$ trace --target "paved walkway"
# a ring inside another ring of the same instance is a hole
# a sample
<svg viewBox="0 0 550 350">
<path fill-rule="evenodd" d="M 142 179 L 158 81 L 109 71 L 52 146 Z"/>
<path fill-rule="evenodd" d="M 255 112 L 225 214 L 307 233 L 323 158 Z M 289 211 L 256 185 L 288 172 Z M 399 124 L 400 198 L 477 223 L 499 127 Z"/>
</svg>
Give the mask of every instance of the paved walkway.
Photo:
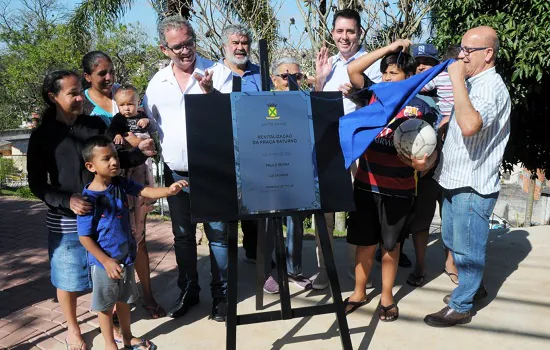
<svg viewBox="0 0 550 350">
<path fill-rule="evenodd" d="M 436 235 L 432 235 L 428 253 L 428 273 L 426 286 L 415 290 L 403 283 L 410 270 L 400 269 L 394 293 L 399 304 L 401 316 L 396 323 L 379 323 L 376 314 L 380 291 L 379 287 L 370 291 L 371 302 L 348 317 L 352 340 L 355 349 L 525 349 L 547 349 L 550 343 L 550 275 L 546 273 L 550 268 L 550 226 L 508 231 L 492 232 L 488 249 L 488 267 L 485 278 L 490 295 L 478 308 L 472 324 L 448 329 L 436 329 L 427 326 L 421 321 L 425 314 L 436 311 L 444 306 L 440 299 L 455 287 L 442 273 L 443 255 Z M 45 207 L 39 202 L 0 198 L 0 317 L 0 348 L 21 349 L 64 349 L 65 323 L 58 304 L 54 301 L 55 291 L 49 282 L 46 233 L 44 227 Z M 211 304 L 208 282 L 209 263 L 206 246 L 199 246 L 199 265 L 201 280 L 201 303 L 184 317 L 174 320 L 167 318 L 151 321 L 140 307 L 132 315 L 134 333 L 150 338 L 162 349 L 225 349 L 225 325 L 208 320 Z M 300 319 L 243 326 L 238 327 L 238 349 L 339 349 L 340 345 L 335 317 L 331 314 Z M 173 240 L 169 222 L 150 221 L 147 228 L 155 293 L 160 303 L 168 307 L 177 296 L 175 259 L 172 248 Z M 99 333 L 96 316 L 88 312 L 90 294 L 79 297 L 78 313 L 85 339 L 92 349 L 103 349 L 103 341 Z M 254 312 L 254 265 L 242 263 L 239 267 L 239 313 Z M 352 293 L 353 283 L 347 275 L 347 247 L 344 240 L 337 240 L 335 247 L 341 284 L 345 297 Z M 303 306 L 330 301 L 330 292 L 303 292 L 293 289 L 293 306 Z M 315 273 L 314 242 L 306 241 L 304 247 L 304 274 Z M 277 296 L 265 296 L 266 310 L 276 310 L 279 306 Z M 380 286 L 379 264 L 375 264 L 373 278 L 375 286 Z M 411 244 L 407 242 L 405 251 L 414 258 Z"/>
</svg>

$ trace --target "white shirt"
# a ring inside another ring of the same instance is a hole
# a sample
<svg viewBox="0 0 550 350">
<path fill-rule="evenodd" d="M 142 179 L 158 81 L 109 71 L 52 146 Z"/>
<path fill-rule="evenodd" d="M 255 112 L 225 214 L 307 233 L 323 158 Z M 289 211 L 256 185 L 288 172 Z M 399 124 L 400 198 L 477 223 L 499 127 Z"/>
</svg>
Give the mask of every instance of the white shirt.
<svg viewBox="0 0 550 350">
<path fill-rule="evenodd" d="M 511 102 L 509 93 L 501 77 L 494 67 L 466 80 L 469 97 L 473 106 L 481 116 L 483 124 L 482 129 L 474 135 L 469 137 L 464 137 L 456 120 L 454 108 L 451 113 L 448 131 L 442 151 L 442 160 L 436 170 L 434 177 L 444 189 L 455 189 L 465 187 L 471 187 L 477 192 L 483 195 L 494 193 L 500 191 L 499 169 L 510 132 L 510 123 L 509 118 L 511 110 Z"/>
<path fill-rule="evenodd" d="M 347 65 L 354 60 L 366 54 L 367 54 L 362 47 L 354 56 L 350 57 L 347 61 L 339 54 L 332 56 L 329 60 L 332 66 L 332 72 L 328 75 L 323 91 L 338 91 L 341 84 L 350 83 L 349 76 L 347 70 Z M 375 83 L 378 83 L 382 81 L 382 75 L 380 71 L 380 64 L 381 60 L 379 60 L 372 65 L 363 72 Z M 344 105 L 344 113 L 347 114 L 356 110 L 356 104 L 346 97 L 343 101 Z"/>
<path fill-rule="evenodd" d="M 149 83 L 143 101 L 145 111 L 149 118 L 155 121 L 158 129 L 164 162 L 173 170 L 180 171 L 188 171 L 187 138 L 185 103 L 185 94 L 203 94 L 198 82 L 192 75 L 189 79 L 183 92 L 180 88 L 173 71 L 173 62 L 168 66 L 156 73 Z M 222 92 L 230 92 L 231 88 L 227 91 L 226 77 L 221 72 L 224 66 L 201 57 L 197 53 L 194 72 L 203 75 L 206 70 L 213 72 L 213 87 Z"/>
</svg>

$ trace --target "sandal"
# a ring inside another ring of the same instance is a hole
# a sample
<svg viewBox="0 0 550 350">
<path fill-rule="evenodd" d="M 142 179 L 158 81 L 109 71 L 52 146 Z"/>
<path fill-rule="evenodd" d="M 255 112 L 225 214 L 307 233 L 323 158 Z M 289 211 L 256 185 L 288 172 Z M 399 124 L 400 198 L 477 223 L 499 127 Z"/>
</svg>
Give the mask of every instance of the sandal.
<svg viewBox="0 0 550 350">
<path fill-rule="evenodd" d="M 166 315 L 166 311 L 157 303 L 154 304 L 156 305 L 148 305 L 144 303 L 143 305 L 142 305 L 149 314 L 152 319 L 156 319 L 167 316 Z"/>
<path fill-rule="evenodd" d="M 456 285 L 458 285 L 458 278 L 459 278 L 457 274 L 456 273 L 448 272 L 445 268 L 443 272 L 443 273 L 449 277 L 452 282 Z M 456 278 L 456 282 L 453 278 L 453 277 Z"/>
<path fill-rule="evenodd" d="M 414 273 L 410 273 L 406 281 L 407 284 L 414 287 L 419 287 L 423 284 L 426 277 L 426 274 L 422 275 L 415 275 Z"/>
<path fill-rule="evenodd" d="M 65 339 L 66 350 L 84 350 L 86 345 L 84 341 L 78 344 L 74 344 L 68 343 L 67 339 Z"/>
<path fill-rule="evenodd" d="M 126 345 L 125 344 L 124 349 L 143 350 L 143 349 L 148 350 L 156 350 L 157 346 L 149 340 L 146 340 L 142 338 L 139 338 L 140 342 L 140 343 L 135 344 L 131 345 Z"/>
<path fill-rule="evenodd" d="M 370 301 L 368 297 L 368 295 L 365 301 L 356 302 L 352 301 L 349 300 L 349 297 L 344 300 L 343 303 L 345 310 L 345 315 L 348 315 L 352 313 L 358 309 L 359 308 L 365 305 Z M 347 306 L 350 305 L 353 307 L 351 309 L 347 310 Z"/>
<path fill-rule="evenodd" d="M 113 329 L 113 337 L 115 341 L 115 343 L 122 344 L 123 342 L 123 338 L 122 334 L 120 330 L 120 326 L 114 326 Z"/>
<path fill-rule="evenodd" d="M 384 306 L 380 305 L 379 318 L 380 321 L 385 322 L 391 322 L 396 321 L 399 317 L 399 309 L 398 307 L 395 303 L 388 306 Z M 388 312 L 394 308 L 397 310 L 396 314 L 392 316 L 388 316 Z M 384 318 L 381 317 L 384 316 Z"/>
</svg>

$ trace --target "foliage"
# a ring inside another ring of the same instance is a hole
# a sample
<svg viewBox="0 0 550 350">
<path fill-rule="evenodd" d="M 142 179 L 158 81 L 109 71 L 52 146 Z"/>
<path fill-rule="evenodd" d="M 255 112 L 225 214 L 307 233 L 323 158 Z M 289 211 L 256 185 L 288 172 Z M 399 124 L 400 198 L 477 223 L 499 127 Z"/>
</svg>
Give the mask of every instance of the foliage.
<svg viewBox="0 0 550 350">
<path fill-rule="evenodd" d="M 550 51 L 550 2 L 546 0 L 449 0 L 436 3 L 432 12 L 432 23 L 436 37 L 435 42 L 440 49 L 444 49 L 450 44 L 460 44 L 461 35 L 470 28 L 481 25 L 490 25 L 498 31 L 501 46 L 497 63 L 497 71 L 501 74 L 509 89 L 513 104 L 511 118 L 512 131 L 504 159 L 506 168 L 511 169 L 512 165 L 521 162 L 529 170 L 544 169 L 550 176 L 550 139 L 546 133 L 550 126 L 548 96 L 550 96 L 550 61 L 547 56 Z"/>
<path fill-rule="evenodd" d="M 266 38 L 272 46 L 270 48 L 274 52 L 278 38 L 278 23 L 276 19 L 277 9 L 270 0 L 234 0 L 230 1 L 194 0 L 152 0 L 148 2 L 157 14 L 159 20 L 165 17 L 178 13 L 191 21 L 197 34 L 199 45 L 198 49 L 200 54 L 211 59 L 218 59 L 223 57 L 221 31 L 224 26 L 235 23 L 244 23 L 248 25 L 256 38 Z M 135 0 L 84 0 L 77 8 L 70 20 L 70 25 L 76 36 L 83 41 L 90 40 L 91 32 L 101 32 L 104 28 L 108 27 L 108 23 L 114 23 L 123 16 L 125 12 L 135 4 Z"/>
<path fill-rule="evenodd" d="M 327 46 L 332 53 L 336 54 L 336 48 L 331 38 L 332 22 L 335 11 L 346 8 L 354 8 L 360 13 L 362 25 L 362 36 L 361 41 L 369 52 L 370 51 L 386 45 L 399 38 L 417 38 L 422 32 L 422 24 L 430 10 L 433 0 L 400 0 L 393 4 L 384 0 L 342 0 L 308 1 L 296 0 L 296 5 L 305 24 L 303 28 L 298 27 L 294 18 L 291 18 L 287 32 L 281 35 L 281 48 L 278 55 L 288 55 L 300 60 L 303 70 L 307 73 L 315 71 L 315 55 L 322 46 Z"/>
<path fill-rule="evenodd" d="M 106 52 L 112 59 L 115 67 L 118 83 L 129 83 L 135 86 L 141 94 L 143 94 L 151 77 L 159 70 L 159 64 L 165 57 L 157 47 L 149 43 L 147 34 L 143 28 L 139 24 L 122 24 L 110 26 L 106 33 L 98 36 L 95 49 Z"/>
<path fill-rule="evenodd" d="M 16 193 L 17 196 L 22 198 L 29 199 L 36 198 L 28 186 L 25 186 L 17 188 Z"/>
<path fill-rule="evenodd" d="M 17 168 L 16 168 L 13 160 L 8 158 L 0 157 L 0 186 L 6 184 L 8 177 L 18 172 Z"/>
<path fill-rule="evenodd" d="M 36 107 L 42 105 L 40 90 L 45 73 L 52 70 L 61 68 L 70 69 L 78 69 L 81 53 L 76 48 L 75 42 L 68 34 L 68 29 L 66 25 L 52 23 L 49 18 L 45 19 L 37 17 L 35 22 L 28 22 L 32 17 L 29 11 L 18 14 L 9 15 L 5 13 L 0 14 L 0 41 L 5 47 L 0 53 L 0 80 L 2 84 L 1 88 L 3 93 L 0 98 L 1 110 L 9 111 L 8 115 L 20 116 L 28 113 Z M 7 118 L 4 113 L 0 118 Z M 4 122 L 1 124 L 14 124 L 8 122 Z M 48 18 L 48 12 L 44 15 Z"/>
<path fill-rule="evenodd" d="M 55 0 L 25 0 L 26 7 L 12 14 L 0 5 L 0 45 L 4 46 L 0 54 L 0 125 L 0 129 L 16 128 L 21 122 L 21 118 L 27 116 L 38 107 L 43 106 L 40 90 L 44 77 L 47 72 L 57 69 L 81 70 L 81 59 L 84 54 L 93 49 L 103 50 L 111 56 L 114 62 L 119 82 L 133 84 L 143 93 L 149 80 L 158 69 L 159 61 L 164 57 L 155 45 L 151 44 L 144 29 L 138 24 L 132 25 L 119 24 L 108 26 L 106 30 L 91 37 L 89 42 L 85 45 L 74 36 L 68 24 L 63 21 L 67 18 L 59 15 L 60 11 Z"/>
</svg>

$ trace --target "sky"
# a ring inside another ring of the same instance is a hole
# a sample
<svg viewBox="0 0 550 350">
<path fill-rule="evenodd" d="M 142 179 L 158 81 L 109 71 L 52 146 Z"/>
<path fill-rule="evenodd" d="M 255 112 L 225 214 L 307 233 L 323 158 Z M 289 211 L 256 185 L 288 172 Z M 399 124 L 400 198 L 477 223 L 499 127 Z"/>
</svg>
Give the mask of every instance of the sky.
<svg viewBox="0 0 550 350">
<path fill-rule="evenodd" d="M 134 4 L 128 12 L 124 16 L 121 21 L 123 23 L 132 23 L 139 22 L 149 36 L 151 43 L 157 44 L 157 36 L 156 32 L 157 22 L 157 17 L 155 12 L 147 0 L 135 0 Z M 283 0 L 277 16 L 280 23 L 280 31 L 282 35 L 287 35 L 290 18 L 294 18 L 296 22 L 296 27 L 300 29 L 304 27 L 304 21 L 296 6 L 296 0 Z M 74 8 L 83 0 L 59 0 L 60 4 L 65 4 L 69 10 Z M 17 8 L 21 6 L 18 0 L 11 0 L 9 8 Z M 293 30 L 290 35 L 297 40 L 300 35 L 297 30 Z M 429 36 L 426 32 L 420 40 L 424 42 Z"/>
</svg>

